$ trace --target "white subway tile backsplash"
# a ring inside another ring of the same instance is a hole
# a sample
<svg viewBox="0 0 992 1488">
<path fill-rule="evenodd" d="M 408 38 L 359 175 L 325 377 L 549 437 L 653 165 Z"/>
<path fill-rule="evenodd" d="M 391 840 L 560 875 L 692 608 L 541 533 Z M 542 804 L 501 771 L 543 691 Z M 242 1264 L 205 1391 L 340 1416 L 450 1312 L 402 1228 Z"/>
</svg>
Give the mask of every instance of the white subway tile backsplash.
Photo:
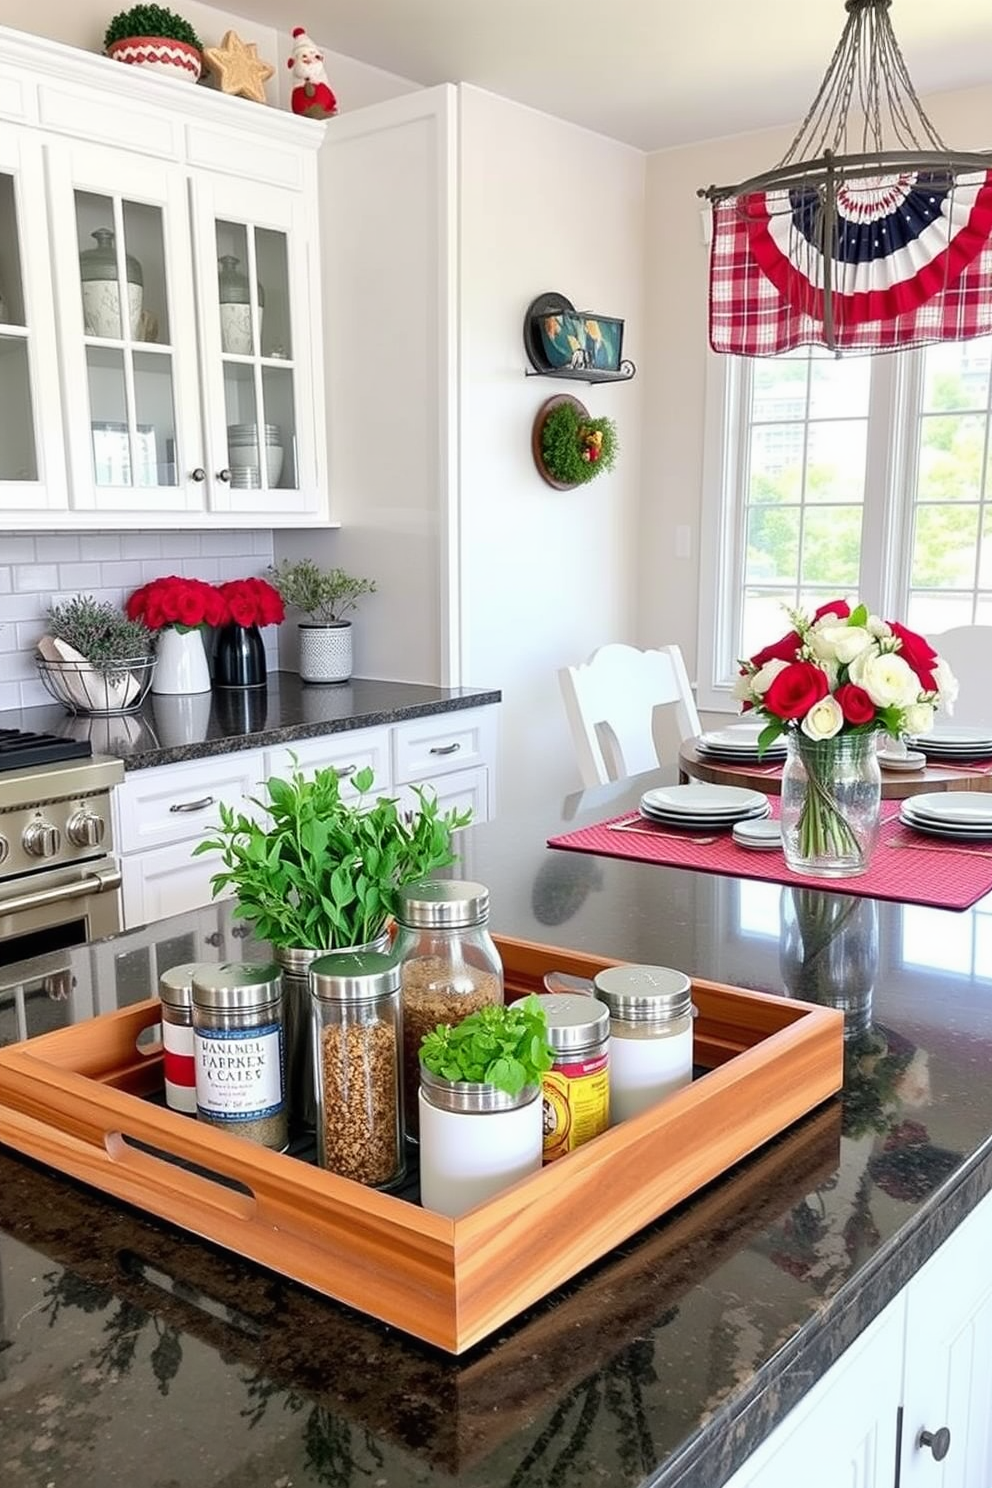
<svg viewBox="0 0 992 1488">
<path fill-rule="evenodd" d="M 60 533 L 29 536 L 0 533 L 0 709 L 31 708 L 51 701 L 35 670 L 33 651 L 50 605 L 63 603 L 81 593 L 91 594 L 96 600 L 122 606 L 129 594 L 143 583 L 173 573 L 214 582 L 263 574 L 274 556 L 272 531 L 245 530 L 233 532 Z M 268 627 L 262 632 L 270 668 L 278 667 L 278 627 Z"/>
<path fill-rule="evenodd" d="M 14 590 L 19 593 L 44 593 L 58 588 L 58 569 L 56 564 L 23 564 L 15 567 L 13 572 Z"/>
<path fill-rule="evenodd" d="M 69 589 L 88 593 L 99 587 L 103 587 L 102 565 L 98 562 L 63 562 L 58 565 L 58 580 L 59 588 L 64 590 Z"/>
</svg>

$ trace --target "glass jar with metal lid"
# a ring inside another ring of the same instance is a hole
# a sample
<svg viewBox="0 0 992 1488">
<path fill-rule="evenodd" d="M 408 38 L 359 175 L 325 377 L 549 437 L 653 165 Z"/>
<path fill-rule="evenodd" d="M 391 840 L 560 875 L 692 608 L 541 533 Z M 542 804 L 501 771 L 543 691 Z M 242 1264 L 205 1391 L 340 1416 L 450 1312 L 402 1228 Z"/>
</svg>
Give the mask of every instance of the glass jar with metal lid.
<svg viewBox="0 0 992 1488">
<path fill-rule="evenodd" d="M 312 962 L 309 973 L 313 1027 L 314 1081 L 317 1097 L 318 1160 L 321 1166 L 342 1176 L 376 1187 L 392 1186 L 402 1178 L 404 1170 L 403 1128 L 401 1102 L 402 1029 L 399 962 L 393 954 L 342 951 L 323 955 Z"/>
<path fill-rule="evenodd" d="M 538 1000 L 546 1014 L 548 1041 L 555 1052 L 554 1064 L 543 1076 L 544 1163 L 548 1163 L 566 1154 L 607 1129 L 610 1109 L 610 1015 L 608 1007 L 596 998 L 578 993 L 539 994 Z"/>
<path fill-rule="evenodd" d="M 423 1036 L 442 1023 L 456 1023 L 482 1006 L 503 1002 L 503 971 L 499 955 L 488 930 L 489 891 L 482 883 L 456 880 L 417 880 L 399 889 L 396 915 L 398 926 L 392 949 L 401 963 L 404 1050 L 403 1073 L 406 1133 L 416 1139 L 419 1129 L 418 1095 L 420 1084 L 419 1050 Z"/>
<path fill-rule="evenodd" d="M 691 1083 L 693 1062 L 693 1009 L 690 977 L 674 968 L 648 965 L 622 965 L 601 970 L 594 978 L 595 994 L 609 1008 L 611 1037 L 610 1125 L 635 1115 L 673 1091 Z"/>
<path fill-rule="evenodd" d="M 201 969 L 201 963 L 184 963 L 171 968 L 161 974 L 159 980 L 159 995 L 162 1006 L 161 1013 L 165 1099 L 168 1108 L 187 1114 L 196 1114 L 196 1097 L 192 989 L 193 976 Z"/>
<path fill-rule="evenodd" d="M 199 967 L 192 981 L 195 1075 L 198 1119 L 265 1146 L 284 1151 L 288 1141 L 287 1109 L 284 1090 L 282 991 L 279 967 L 273 964 L 223 962 Z"/>
</svg>

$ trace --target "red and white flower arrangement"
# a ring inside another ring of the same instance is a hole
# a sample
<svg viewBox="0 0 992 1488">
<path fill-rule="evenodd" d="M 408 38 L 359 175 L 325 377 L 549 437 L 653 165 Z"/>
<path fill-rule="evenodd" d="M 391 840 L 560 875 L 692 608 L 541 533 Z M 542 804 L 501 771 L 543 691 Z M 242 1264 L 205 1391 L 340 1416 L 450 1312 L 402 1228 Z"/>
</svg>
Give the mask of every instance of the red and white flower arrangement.
<svg viewBox="0 0 992 1488">
<path fill-rule="evenodd" d="M 227 617 L 226 606 L 216 587 L 204 581 L 172 575 L 156 579 L 134 591 L 127 600 L 125 608 L 128 618 L 141 620 L 150 631 L 159 631 L 167 627 L 173 627 L 181 633 L 207 625 L 216 626 L 224 623 Z"/>
<path fill-rule="evenodd" d="M 282 622 L 285 618 L 285 605 L 277 590 L 264 579 L 251 577 L 225 582 L 219 586 L 218 591 L 225 608 L 225 623 L 232 623 L 243 626 L 265 626 Z"/>
<path fill-rule="evenodd" d="M 924 637 L 895 621 L 885 621 L 870 613 L 864 604 L 835 600 L 821 606 L 809 620 L 801 611 L 787 610 L 793 627 L 786 635 L 740 663 L 741 671 L 733 690 L 744 711 L 753 711 L 768 722 L 758 741 L 763 750 L 780 735 L 795 730 L 814 742 L 844 735 L 884 731 L 894 737 L 930 732 L 937 708 L 952 711 L 958 688 L 950 668 Z"/>
</svg>

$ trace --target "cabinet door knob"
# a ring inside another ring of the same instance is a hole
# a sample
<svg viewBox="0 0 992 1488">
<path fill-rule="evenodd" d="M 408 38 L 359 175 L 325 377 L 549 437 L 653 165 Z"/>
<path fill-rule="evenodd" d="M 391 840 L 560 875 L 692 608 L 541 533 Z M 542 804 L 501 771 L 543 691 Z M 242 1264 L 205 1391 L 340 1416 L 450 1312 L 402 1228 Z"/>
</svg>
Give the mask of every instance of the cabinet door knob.
<svg viewBox="0 0 992 1488">
<path fill-rule="evenodd" d="M 231 480 L 231 470 L 225 467 L 217 472 L 217 479 L 225 483 L 229 483 Z"/>
<path fill-rule="evenodd" d="M 202 467 L 198 467 L 191 471 L 191 479 L 197 483 L 202 483 L 206 478 L 206 472 Z"/>
<path fill-rule="evenodd" d="M 951 1442 L 951 1435 L 948 1427 L 941 1427 L 935 1433 L 924 1429 L 919 1432 L 918 1443 L 919 1448 L 929 1447 L 934 1459 L 939 1462 L 947 1456 Z"/>
</svg>

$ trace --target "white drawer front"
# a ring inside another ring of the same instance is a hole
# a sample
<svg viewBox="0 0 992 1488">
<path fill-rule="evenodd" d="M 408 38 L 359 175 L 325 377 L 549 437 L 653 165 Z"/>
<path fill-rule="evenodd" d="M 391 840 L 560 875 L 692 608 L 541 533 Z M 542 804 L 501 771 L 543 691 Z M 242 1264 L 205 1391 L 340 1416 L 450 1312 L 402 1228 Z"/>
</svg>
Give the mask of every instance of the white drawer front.
<svg viewBox="0 0 992 1488">
<path fill-rule="evenodd" d="M 350 777 L 366 767 L 373 769 L 374 789 L 377 793 L 389 793 L 391 786 L 391 774 L 389 766 L 389 734 L 386 728 L 349 731 L 301 741 L 266 752 L 266 776 L 274 775 L 287 779 L 294 767 L 294 754 L 299 767 L 305 774 L 330 766 Z M 341 797 L 354 799 L 356 792 L 346 778 L 341 785 Z"/>
<path fill-rule="evenodd" d="M 483 765 L 475 769 L 454 772 L 425 783 L 423 788 L 428 797 L 433 792 L 442 811 L 472 809 L 471 825 L 489 820 L 489 772 Z M 412 785 L 404 784 L 396 788 L 396 794 L 401 810 L 419 810 L 419 800 Z"/>
<path fill-rule="evenodd" d="M 397 724 L 393 731 L 393 776 L 396 783 L 430 780 L 449 772 L 461 772 L 471 767 L 494 764 L 496 719 L 495 708 L 480 708 L 442 714 Z"/>
<path fill-rule="evenodd" d="M 176 842 L 194 843 L 218 825 L 220 802 L 255 815 L 246 798 L 259 795 L 262 772 L 262 751 L 248 751 L 129 773 L 116 792 L 119 829 L 119 851 L 124 854 Z"/>
</svg>

